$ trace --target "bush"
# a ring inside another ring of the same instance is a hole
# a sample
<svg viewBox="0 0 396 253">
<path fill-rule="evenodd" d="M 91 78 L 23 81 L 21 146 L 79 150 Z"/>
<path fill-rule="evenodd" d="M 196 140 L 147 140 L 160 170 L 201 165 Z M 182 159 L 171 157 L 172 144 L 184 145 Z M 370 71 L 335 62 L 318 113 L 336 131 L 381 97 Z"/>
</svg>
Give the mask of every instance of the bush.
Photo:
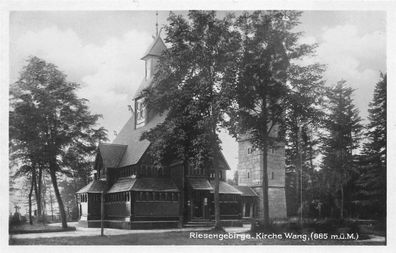
<svg viewBox="0 0 396 253">
<path fill-rule="evenodd" d="M 22 225 L 22 224 L 26 223 L 27 220 L 26 217 L 20 215 L 20 213 L 16 213 L 18 212 L 14 213 L 14 214 L 9 216 L 9 225 L 12 226 Z"/>
</svg>

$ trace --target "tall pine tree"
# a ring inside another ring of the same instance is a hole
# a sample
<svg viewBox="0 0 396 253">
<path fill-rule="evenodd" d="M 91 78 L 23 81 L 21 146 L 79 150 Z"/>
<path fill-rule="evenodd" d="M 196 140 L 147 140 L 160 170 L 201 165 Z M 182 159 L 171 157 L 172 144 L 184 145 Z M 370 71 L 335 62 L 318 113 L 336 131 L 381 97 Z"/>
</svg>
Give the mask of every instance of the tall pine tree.
<svg viewBox="0 0 396 253">
<path fill-rule="evenodd" d="M 339 210 L 339 218 L 344 219 L 345 199 L 350 199 L 350 192 L 345 190 L 346 185 L 348 184 L 355 173 L 356 169 L 355 153 L 359 145 L 360 136 L 362 127 L 360 123 L 359 110 L 354 106 L 352 98 L 353 89 L 346 86 L 346 81 L 339 81 L 335 87 L 329 88 L 326 95 L 328 100 L 326 104 L 327 110 L 327 114 L 324 123 L 325 132 L 322 139 L 323 145 L 322 175 L 326 178 L 327 188 L 327 194 L 333 203 L 329 203 L 330 206 L 336 205 Z"/>
<path fill-rule="evenodd" d="M 292 214 L 297 212 L 297 209 L 303 206 L 303 197 L 307 198 L 309 194 L 306 194 L 311 186 L 309 182 L 312 182 L 314 170 L 314 160 L 318 153 L 319 138 L 318 133 L 324 114 L 321 107 L 323 100 L 325 90 L 322 75 L 325 69 L 323 65 L 317 64 L 304 66 L 292 65 L 289 70 L 288 77 L 290 85 L 290 89 L 286 111 L 285 123 L 286 155 L 286 165 L 290 172 L 295 172 L 295 184 L 290 184 L 294 188 L 293 192 L 288 189 L 290 200 L 288 209 Z M 299 205 L 293 208 L 294 203 Z"/>
<path fill-rule="evenodd" d="M 361 215 L 371 218 L 377 218 L 382 219 L 386 217 L 386 142 L 387 138 L 386 127 L 387 118 L 386 109 L 387 74 L 381 74 L 381 79 L 376 85 L 372 102 L 369 105 L 369 114 L 368 118 L 369 122 L 366 126 L 366 131 L 365 136 L 367 139 L 361 157 L 361 174 L 357 183 L 359 188 L 357 198 L 360 208 L 366 212 Z"/>
<path fill-rule="evenodd" d="M 268 228 L 270 222 L 269 215 L 268 180 L 268 148 L 277 145 L 277 137 L 282 139 L 282 136 L 277 134 L 277 129 L 283 126 L 289 90 L 287 83 L 289 69 L 292 60 L 305 56 L 313 52 L 314 46 L 305 44 L 299 44 L 298 40 L 302 34 L 292 31 L 299 23 L 301 12 L 291 11 L 256 11 L 252 13 L 246 12 L 238 18 L 238 24 L 242 39 L 242 54 L 240 58 L 238 78 L 234 93 L 235 102 L 230 110 L 231 119 L 228 125 L 235 137 L 241 134 L 248 134 L 253 145 L 263 152 L 262 202 L 263 212 L 260 220 L 264 228 Z"/>
</svg>

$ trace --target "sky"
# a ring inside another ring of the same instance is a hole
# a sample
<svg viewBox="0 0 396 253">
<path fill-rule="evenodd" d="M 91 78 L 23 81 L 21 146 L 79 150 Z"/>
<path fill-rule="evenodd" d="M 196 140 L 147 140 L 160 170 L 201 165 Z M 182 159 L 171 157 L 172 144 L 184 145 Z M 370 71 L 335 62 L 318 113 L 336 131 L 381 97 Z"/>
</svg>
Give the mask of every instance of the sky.
<svg viewBox="0 0 396 253">
<path fill-rule="evenodd" d="M 119 132 L 130 116 L 127 105 L 131 104 L 131 100 L 144 75 L 144 62 L 140 59 L 153 39 L 155 32 L 156 15 L 154 11 L 19 11 L 10 13 L 10 81 L 15 82 L 28 56 L 36 56 L 56 65 L 67 75 L 69 80 L 80 83 L 82 88 L 78 92 L 79 96 L 89 99 L 89 105 L 92 112 L 104 115 L 99 123 L 109 131 L 109 140 L 115 139 L 114 132 Z M 324 77 L 330 87 L 343 78 L 355 91 L 355 103 L 363 120 L 367 117 L 368 104 L 372 99 L 374 88 L 379 79 L 380 72 L 386 72 L 386 13 L 382 11 L 305 11 L 300 18 L 301 23 L 296 29 L 305 33 L 300 42 L 320 44 L 315 56 L 303 61 L 325 63 L 327 67 Z M 227 177 L 231 177 L 237 166 L 238 145 L 236 141 L 224 131 L 221 135 L 223 152 L 232 170 Z M 158 17 L 160 27 L 165 25 L 169 11 L 160 11 Z"/>
</svg>

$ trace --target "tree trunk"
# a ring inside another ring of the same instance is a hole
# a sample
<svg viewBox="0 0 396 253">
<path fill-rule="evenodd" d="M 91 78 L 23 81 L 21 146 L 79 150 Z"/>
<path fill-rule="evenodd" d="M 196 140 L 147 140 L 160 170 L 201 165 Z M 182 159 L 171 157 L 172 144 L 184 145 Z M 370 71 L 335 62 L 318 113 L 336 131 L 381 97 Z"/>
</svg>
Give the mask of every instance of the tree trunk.
<svg viewBox="0 0 396 253">
<path fill-rule="evenodd" d="M 265 123 L 263 127 L 264 138 L 263 143 L 263 176 L 262 180 L 263 202 L 263 224 L 264 228 L 268 228 L 270 224 L 269 215 L 269 210 L 268 183 L 268 146 L 269 142 L 268 140 L 269 136 L 267 124 L 268 120 L 267 104 L 267 100 L 266 96 L 264 96 L 262 110 L 263 116 L 263 120 Z"/>
<path fill-rule="evenodd" d="M 302 169 L 300 159 L 301 158 L 300 153 L 301 152 L 300 147 L 299 134 L 299 130 L 297 130 L 296 136 L 296 153 L 295 164 L 297 177 L 296 184 L 296 196 L 298 200 L 297 202 L 298 204 L 297 211 L 298 216 L 299 214 L 300 219 L 300 223 L 302 223 L 302 217 L 301 215 L 302 211 L 302 207 L 301 188 L 302 190 L 301 179 Z M 298 209 L 299 210 L 301 211 L 298 212 Z"/>
<path fill-rule="evenodd" d="M 54 220 L 53 213 L 53 200 L 51 191 L 49 192 L 50 200 L 51 214 L 51 220 L 53 221 Z"/>
<path fill-rule="evenodd" d="M 263 192 L 263 223 L 264 227 L 268 227 L 270 223 L 269 218 L 269 206 L 268 187 L 268 136 L 265 136 L 263 144 L 264 144 L 263 151 L 263 178 L 262 182 Z"/>
<path fill-rule="evenodd" d="M 39 191 L 37 184 L 37 177 L 36 168 L 37 167 L 33 166 L 32 175 L 34 182 L 34 189 L 36 201 L 37 209 L 37 221 L 41 221 L 41 188 Z"/>
<path fill-rule="evenodd" d="M 343 186 L 341 183 L 340 186 L 341 199 L 340 208 L 340 219 L 343 220 L 344 218 L 344 193 Z"/>
<path fill-rule="evenodd" d="M 215 215 L 215 222 L 214 229 L 217 230 L 222 230 L 222 228 L 220 216 L 220 203 L 219 186 L 220 180 L 219 176 L 220 170 L 219 170 L 217 161 L 218 161 L 217 151 L 216 140 L 216 124 L 213 119 L 212 128 L 212 145 L 213 159 L 212 163 L 213 169 L 215 173 L 215 184 L 214 195 Z M 212 107 L 212 118 L 213 116 L 213 105 Z"/>
<path fill-rule="evenodd" d="M 32 196 L 34 185 L 34 179 L 32 175 L 31 182 L 31 186 L 28 198 L 29 208 L 29 221 L 30 225 L 33 225 L 32 214 Z"/>
<path fill-rule="evenodd" d="M 219 186 L 219 170 L 216 165 L 216 167 L 214 167 L 215 175 L 215 185 L 214 194 L 215 212 L 215 227 L 214 225 L 215 230 L 220 230 L 222 229 L 220 217 L 220 205 Z M 214 164 L 216 164 L 215 161 Z"/>
<path fill-rule="evenodd" d="M 58 203 L 59 211 L 61 215 L 62 225 L 63 228 L 67 228 L 67 220 L 64 205 L 62 200 L 61 197 L 58 186 L 57 181 L 55 169 L 56 167 L 54 162 L 51 162 L 50 167 L 50 175 L 54 190 L 55 195 Z"/>
<path fill-rule="evenodd" d="M 182 180 L 181 184 L 182 188 L 180 192 L 180 196 L 179 203 L 180 203 L 179 210 L 179 228 L 182 228 L 183 226 L 184 221 L 185 205 L 185 192 L 186 186 L 185 177 L 187 173 L 186 173 L 188 169 L 188 164 L 187 159 L 184 159 L 182 166 L 182 175 L 181 180 Z"/>
<path fill-rule="evenodd" d="M 40 210 L 38 210 L 39 216 L 41 222 L 45 223 L 45 218 L 44 211 L 45 205 L 43 205 L 43 196 L 42 185 L 43 187 L 42 181 L 43 173 L 43 169 L 41 165 L 39 165 L 38 170 L 39 168 L 38 173 L 37 181 L 38 189 L 38 198 L 37 200 L 40 204 Z"/>
<path fill-rule="evenodd" d="M 39 172 L 39 192 L 41 192 L 41 199 L 42 215 L 42 219 L 43 223 L 46 223 L 47 221 L 47 207 L 46 203 L 47 187 L 47 183 L 42 181 L 43 179 L 43 173 L 42 169 L 40 174 Z"/>
</svg>

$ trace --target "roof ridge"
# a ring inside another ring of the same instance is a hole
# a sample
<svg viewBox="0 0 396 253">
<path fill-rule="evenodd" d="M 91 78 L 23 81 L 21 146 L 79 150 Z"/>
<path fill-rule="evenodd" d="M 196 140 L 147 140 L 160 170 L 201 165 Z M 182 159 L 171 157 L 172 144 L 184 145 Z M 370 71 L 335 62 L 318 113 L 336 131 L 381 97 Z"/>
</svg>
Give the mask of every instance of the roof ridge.
<svg viewBox="0 0 396 253">
<path fill-rule="evenodd" d="M 146 51 L 141 59 L 142 60 L 147 57 L 147 56 L 152 55 L 151 52 L 156 44 L 157 44 L 158 41 L 162 42 L 162 44 L 163 44 L 165 48 L 167 48 L 160 35 L 158 34 L 154 39 L 152 43 L 151 43 L 149 47 Z"/>
<path fill-rule="evenodd" d="M 126 144 L 121 144 L 107 143 L 101 143 L 98 145 L 105 145 L 120 146 L 129 146 Z"/>
</svg>

